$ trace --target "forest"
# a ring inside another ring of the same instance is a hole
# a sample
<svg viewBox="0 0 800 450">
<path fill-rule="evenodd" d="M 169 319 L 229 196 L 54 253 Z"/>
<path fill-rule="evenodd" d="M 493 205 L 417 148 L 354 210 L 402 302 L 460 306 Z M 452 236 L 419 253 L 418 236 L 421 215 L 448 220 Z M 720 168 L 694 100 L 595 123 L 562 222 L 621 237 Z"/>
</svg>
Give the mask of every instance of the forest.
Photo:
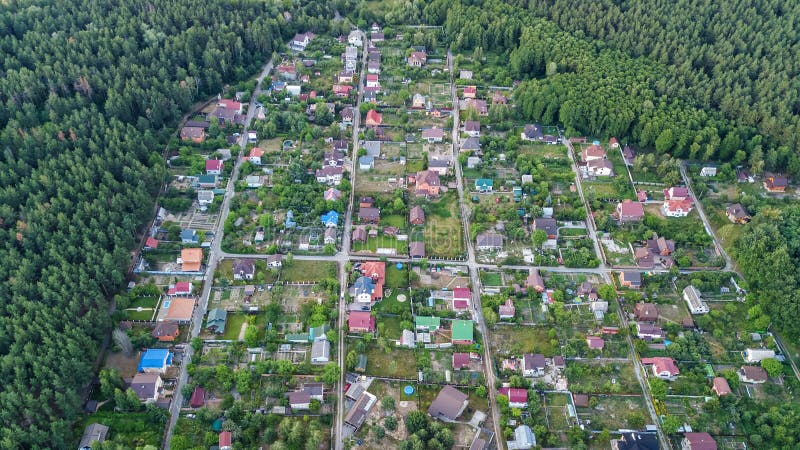
<svg viewBox="0 0 800 450">
<path fill-rule="evenodd" d="M 346 2 L 313 2 L 292 6 L 291 15 L 284 16 L 281 5 L 254 1 L 171 1 L 57 0 L 46 2 L 24 0 L 4 3 L 0 10 L 0 140 L 0 379 L 0 448 L 66 448 L 71 446 L 71 428 L 96 370 L 97 356 L 111 325 L 110 298 L 124 286 L 138 229 L 152 218 L 154 202 L 166 175 L 162 152 L 180 117 L 198 102 L 223 92 L 226 84 L 250 77 L 298 30 L 325 31 L 334 8 L 348 9 Z"/>
</svg>

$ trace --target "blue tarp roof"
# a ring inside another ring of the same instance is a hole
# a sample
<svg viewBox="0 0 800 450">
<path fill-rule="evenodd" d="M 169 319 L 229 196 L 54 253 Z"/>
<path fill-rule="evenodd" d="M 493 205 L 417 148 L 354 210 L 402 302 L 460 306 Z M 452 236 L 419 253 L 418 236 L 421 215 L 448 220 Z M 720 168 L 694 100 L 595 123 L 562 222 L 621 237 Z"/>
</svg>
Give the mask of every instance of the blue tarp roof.
<svg viewBox="0 0 800 450">
<path fill-rule="evenodd" d="M 332 210 L 328 212 L 328 213 L 321 216 L 321 221 L 323 225 L 325 225 L 329 223 L 337 224 L 338 222 L 338 213 Z"/>
<path fill-rule="evenodd" d="M 138 371 L 142 371 L 145 369 L 160 369 L 171 364 L 172 358 L 172 354 L 166 349 L 147 349 L 141 358 L 138 367 Z"/>
</svg>

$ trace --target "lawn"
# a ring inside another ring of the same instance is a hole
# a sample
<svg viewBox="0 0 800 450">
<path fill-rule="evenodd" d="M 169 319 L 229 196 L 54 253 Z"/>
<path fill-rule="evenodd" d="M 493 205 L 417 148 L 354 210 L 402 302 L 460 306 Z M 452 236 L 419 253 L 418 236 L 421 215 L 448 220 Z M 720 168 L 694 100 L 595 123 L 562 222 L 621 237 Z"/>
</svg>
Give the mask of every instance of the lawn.
<svg viewBox="0 0 800 450">
<path fill-rule="evenodd" d="M 481 271 L 481 281 L 484 285 L 491 286 L 502 286 L 502 275 L 497 272 L 485 272 Z"/>
<path fill-rule="evenodd" d="M 150 321 L 153 319 L 154 309 L 145 309 L 138 311 L 135 309 L 126 309 L 124 312 L 127 320 L 144 321 Z"/>
<path fill-rule="evenodd" d="M 508 352 L 513 355 L 521 355 L 525 353 L 541 353 L 547 356 L 553 356 L 556 350 L 548 336 L 548 329 L 539 327 L 521 326 L 496 326 L 494 330 L 490 333 L 490 338 L 495 352 Z"/>
<path fill-rule="evenodd" d="M 368 238 L 366 242 L 357 241 L 352 243 L 352 251 L 357 252 L 364 251 L 372 253 L 376 253 L 378 248 L 394 248 L 397 255 L 404 255 L 408 254 L 408 241 L 400 241 L 392 237 L 382 236 L 375 238 Z"/>
<path fill-rule="evenodd" d="M 121 413 L 101 410 L 88 416 L 76 425 L 75 429 L 77 434 L 82 433 L 86 425 L 93 423 L 100 423 L 109 427 L 108 441 L 126 448 L 141 448 L 148 445 L 160 447 L 164 426 L 160 424 L 153 424 L 148 418 L 147 412 L 135 412 Z M 73 448 L 77 448 L 76 444 Z"/>
<path fill-rule="evenodd" d="M 221 335 L 221 339 L 228 340 L 238 340 L 242 325 L 247 321 L 247 315 L 239 313 L 228 313 L 227 318 L 225 330 L 223 334 Z"/>
<path fill-rule="evenodd" d="M 425 234 L 426 254 L 430 256 L 445 257 L 464 257 L 463 231 L 461 225 L 457 196 L 455 192 L 449 192 L 441 198 L 431 202 L 425 225 Z"/>
<path fill-rule="evenodd" d="M 158 297 L 137 297 L 132 299 L 130 303 L 129 308 L 155 308 L 158 302 Z"/>
<path fill-rule="evenodd" d="M 369 346 L 366 355 L 368 360 L 366 373 L 370 375 L 411 379 L 417 379 L 417 374 L 416 359 L 413 350 L 394 348 L 393 343 L 390 346 L 390 352 L 386 353 L 383 348 L 373 344 Z"/>
<path fill-rule="evenodd" d="M 400 324 L 400 320 L 398 317 L 382 316 L 378 316 L 378 327 L 380 336 L 392 341 L 400 339 L 402 332 Z"/>
<path fill-rule="evenodd" d="M 599 402 L 595 408 L 587 407 L 577 408 L 577 413 L 582 420 L 590 420 L 592 429 L 607 429 L 614 430 L 624 428 L 628 428 L 628 420 L 631 414 L 637 411 L 645 411 L 645 405 L 643 396 L 595 396 Z"/>
<path fill-rule="evenodd" d="M 385 280 L 386 287 L 395 289 L 400 288 L 408 288 L 408 267 L 405 265 L 403 265 L 402 269 L 397 269 L 396 265 L 387 263 L 386 270 L 386 282 Z"/>
<path fill-rule="evenodd" d="M 395 214 L 393 215 L 388 215 L 381 217 L 380 221 L 380 225 L 387 226 L 392 226 L 396 227 L 400 229 L 404 229 L 406 225 L 406 218 L 402 215 Z"/>
<path fill-rule="evenodd" d="M 315 261 L 303 261 L 295 260 L 288 264 L 284 261 L 284 266 L 281 272 L 281 280 L 288 282 L 293 282 L 310 281 L 315 282 L 325 278 L 331 277 L 336 278 L 337 269 L 335 262 Z"/>
<path fill-rule="evenodd" d="M 635 375 L 632 363 L 595 364 L 590 362 L 569 361 L 567 366 L 566 373 L 572 391 L 582 393 L 595 393 L 612 394 L 616 393 L 641 394 L 641 388 Z"/>
</svg>

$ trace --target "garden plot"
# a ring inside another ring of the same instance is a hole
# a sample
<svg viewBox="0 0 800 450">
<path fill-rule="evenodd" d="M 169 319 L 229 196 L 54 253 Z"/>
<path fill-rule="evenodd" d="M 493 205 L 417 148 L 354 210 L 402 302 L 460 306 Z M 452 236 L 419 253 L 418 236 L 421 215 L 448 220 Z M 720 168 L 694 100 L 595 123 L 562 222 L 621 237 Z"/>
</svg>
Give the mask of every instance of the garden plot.
<svg viewBox="0 0 800 450">
<path fill-rule="evenodd" d="M 464 239 L 458 202 L 458 198 L 455 192 L 448 192 L 438 199 L 432 200 L 429 204 L 429 210 L 424 228 L 425 249 L 427 257 L 459 258 L 464 256 Z"/>
<path fill-rule="evenodd" d="M 589 395 L 589 406 L 576 408 L 578 417 L 593 430 L 607 429 L 612 430 L 631 428 L 629 421 L 632 416 L 637 416 L 645 411 L 645 401 L 642 395 Z"/>
<path fill-rule="evenodd" d="M 635 375 L 633 364 L 629 362 L 619 361 L 601 361 L 590 360 L 586 361 L 568 361 L 565 373 L 569 382 L 570 391 L 581 393 L 602 394 L 634 394 L 641 395 L 641 388 Z"/>
<path fill-rule="evenodd" d="M 420 287 L 423 288 L 440 289 L 445 288 L 451 290 L 455 287 L 470 285 L 466 267 L 456 268 L 458 270 L 453 270 L 431 265 L 426 269 L 419 266 L 412 267 L 414 272 L 419 275 L 419 281 L 412 286 L 416 288 Z"/>
</svg>

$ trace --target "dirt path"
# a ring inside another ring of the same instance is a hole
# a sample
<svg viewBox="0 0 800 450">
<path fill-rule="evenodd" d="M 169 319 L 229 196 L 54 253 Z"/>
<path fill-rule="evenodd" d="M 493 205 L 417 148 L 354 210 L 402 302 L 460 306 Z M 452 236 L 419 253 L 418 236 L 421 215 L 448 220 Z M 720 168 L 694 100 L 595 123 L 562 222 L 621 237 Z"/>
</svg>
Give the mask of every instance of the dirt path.
<svg viewBox="0 0 800 450">
<path fill-rule="evenodd" d="M 241 327 L 238 338 L 239 341 L 243 341 L 245 336 L 245 334 L 248 324 L 248 322 L 244 322 Z"/>
</svg>

